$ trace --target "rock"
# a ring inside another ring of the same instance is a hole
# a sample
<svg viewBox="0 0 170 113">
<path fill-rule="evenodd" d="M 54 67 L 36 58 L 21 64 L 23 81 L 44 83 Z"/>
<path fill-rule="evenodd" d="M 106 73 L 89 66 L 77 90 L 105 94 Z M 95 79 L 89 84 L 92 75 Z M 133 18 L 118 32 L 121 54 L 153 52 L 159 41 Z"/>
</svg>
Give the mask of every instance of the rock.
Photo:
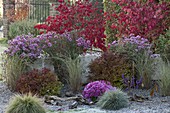
<svg viewBox="0 0 170 113">
<path fill-rule="evenodd" d="M 65 96 L 70 97 L 74 96 L 73 92 L 69 91 L 65 93 Z"/>
<path fill-rule="evenodd" d="M 40 70 L 43 68 L 47 68 L 51 70 L 53 73 L 54 71 L 54 67 L 52 63 L 51 59 L 42 59 L 40 58 L 36 60 L 36 62 L 35 60 L 33 64 L 29 64 L 27 65 L 31 68 L 29 70 L 37 69 Z"/>
<path fill-rule="evenodd" d="M 69 104 L 69 109 L 72 109 L 77 108 L 78 104 L 77 100 L 76 102 L 75 100 L 70 106 Z"/>
<path fill-rule="evenodd" d="M 101 52 L 97 52 L 95 53 L 86 53 L 85 55 L 81 55 L 80 58 L 81 59 L 80 63 L 82 67 L 82 82 L 83 84 L 87 84 L 88 83 L 87 79 L 88 79 L 89 72 L 89 68 L 88 67 L 91 62 L 97 58 L 101 56 Z"/>
</svg>

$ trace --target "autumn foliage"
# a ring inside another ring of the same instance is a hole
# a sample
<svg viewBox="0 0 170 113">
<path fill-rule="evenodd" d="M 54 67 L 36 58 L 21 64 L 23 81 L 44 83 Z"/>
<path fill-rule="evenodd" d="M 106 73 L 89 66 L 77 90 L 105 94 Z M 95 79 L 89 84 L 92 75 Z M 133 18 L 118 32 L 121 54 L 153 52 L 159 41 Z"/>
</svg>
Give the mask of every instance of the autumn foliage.
<svg viewBox="0 0 170 113">
<path fill-rule="evenodd" d="M 56 9 L 57 13 L 55 16 L 50 16 L 46 19 L 46 23 L 44 24 L 40 24 L 35 26 L 35 28 L 39 29 L 44 30 L 47 32 L 51 31 L 55 31 L 57 33 L 61 34 L 65 32 L 65 31 L 69 32 L 75 30 L 73 31 L 78 31 L 78 35 L 88 40 L 90 40 L 91 44 L 91 47 L 97 47 L 105 51 L 106 50 L 105 43 L 105 39 L 106 37 L 104 33 L 105 30 L 104 25 L 104 20 L 102 11 L 101 11 L 97 8 L 96 7 L 97 3 L 95 4 L 93 4 L 87 0 L 83 1 L 79 0 L 74 3 L 68 2 L 66 3 L 61 0 L 59 1 L 59 5 Z"/>
<path fill-rule="evenodd" d="M 8 6 L 9 8 L 10 9 L 6 9 L 6 13 L 5 14 L 7 17 L 10 23 L 11 22 L 20 21 L 26 19 L 28 17 L 29 11 L 29 7 L 28 2 L 21 3 L 19 2 L 17 3 L 9 3 L 7 4 L 7 3 L 4 5 L 10 5 Z"/>
<path fill-rule="evenodd" d="M 110 12 L 105 12 L 105 16 L 107 20 L 107 21 L 111 21 L 110 27 L 112 30 L 112 32 L 115 32 L 116 37 L 128 36 L 128 35 L 132 34 L 139 35 L 143 37 L 147 38 L 151 41 L 158 37 L 160 34 L 164 34 L 166 30 L 170 25 L 170 3 L 164 3 L 166 2 L 158 3 L 153 0 L 147 0 L 147 2 L 138 1 L 130 0 L 112 0 L 112 3 L 119 8 L 120 8 L 119 12 L 118 10 L 112 10 L 112 11 L 111 15 Z"/>
</svg>

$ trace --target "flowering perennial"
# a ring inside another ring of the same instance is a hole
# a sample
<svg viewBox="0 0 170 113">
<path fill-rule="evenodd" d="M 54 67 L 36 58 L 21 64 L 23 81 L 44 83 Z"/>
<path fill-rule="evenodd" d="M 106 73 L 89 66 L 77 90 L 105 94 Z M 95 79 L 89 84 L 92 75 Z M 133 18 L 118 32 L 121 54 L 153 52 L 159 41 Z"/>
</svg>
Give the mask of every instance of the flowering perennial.
<svg viewBox="0 0 170 113">
<path fill-rule="evenodd" d="M 38 58 L 42 52 L 44 48 L 46 48 L 51 47 L 54 42 L 51 41 L 52 38 L 57 38 L 53 36 L 55 36 L 55 33 L 48 33 L 46 34 L 39 35 L 36 37 L 32 37 L 34 36 L 30 34 L 26 35 L 18 36 L 12 40 L 11 40 L 8 42 L 9 46 L 7 50 L 5 50 L 5 53 L 11 56 L 16 55 L 14 54 L 19 54 L 21 58 L 29 58 L 33 59 L 34 58 Z"/>
<path fill-rule="evenodd" d="M 143 81 L 142 76 L 139 80 L 133 76 L 130 78 L 125 77 L 123 73 L 122 76 L 123 82 L 126 87 L 126 89 L 134 88 L 138 89 L 141 84 L 142 84 L 142 79 Z"/>
<path fill-rule="evenodd" d="M 108 82 L 106 82 L 102 80 L 101 81 L 97 81 L 91 82 L 85 86 L 83 93 L 84 98 L 91 100 L 91 99 L 96 98 L 103 95 L 106 91 L 111 90 L 116 90 L 116 87 L 112 87 L 110 83 Z"/>
<path fill-rule="evenodd" d="M 81 46 L 85 49 L 86 49 L 90 48 L 91 42 L 90 44 L 90 40 L 85 40 L 85 39 L 81 37 L 76 40 L 77 41 L 77 45 L 80 46 Z"/>
<path fill-rule="evenodd" d="M 69 42 L 73 41 L 73 40 L 69 32 L 66 32 L 60 35 L 58 35 L 54 32 L 47 32 L 49 33 L 39 35 L 36 37 L 32 37 L 34 36 L 30 34 L 26 35 L 18 36 L 12 40 L 11 40 L 8 42 L 9 46 L 7 50 L 5 50 L 5 53 L 11 56 L 16 55 L 14 54 L 19 54 L 21 58 L 30 58 L 32 59 L 39 58 L 41 54 L 42 54 L 45 49 L 48 49 L 53 47 L 55 48 L 59 46 L 59 39 L 60 41 L 61 37 L 67 39 L 63 41 L 67 41 Z M 86 44 L 86 42 L 77 41 L 76 44 L 77 44 L 76 47 L 83 47 L 87 49 L 89 46 L 88 40 Z M 78 40 L 82 40 L 85 41 L 84 39 L 80 38 L 78 38 Z"/>
<path fill-rule="evenodd" d="M 149 50 L 151 47 L 151 45 L 148 39 L 144 38 L 140 36 L 139 35 L 135 36 L 131 34 L 129 37 L 124 37 L 119 40 L 121 41 L 114 41 L 110 44 L 114 46 L 118 45 L 118 42 L 125 44 L 131 44 L 136 46 L 137 48 L 136 47 L 137 51 L 144 49 Z"/>
</svg>

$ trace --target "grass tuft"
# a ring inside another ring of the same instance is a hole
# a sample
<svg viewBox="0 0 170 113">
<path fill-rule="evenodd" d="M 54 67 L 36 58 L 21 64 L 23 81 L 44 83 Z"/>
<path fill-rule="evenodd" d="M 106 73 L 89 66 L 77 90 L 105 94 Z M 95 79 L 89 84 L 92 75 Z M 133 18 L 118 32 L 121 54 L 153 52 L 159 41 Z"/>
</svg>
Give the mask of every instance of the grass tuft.
<svg viewBox="0 0 170 113">
<path fill-rule="evenodd" d="M 127 94 L 118 89 L 116 91 L 112 91 L 112 90 L 105 92 L 103 96 L 101 97 L 97 103 L 97 107 L 98 106 L 103 109 L 110 110 L 118 110 L 120 109 L 128 106 L 128 98 Z"/>
<path fill-rule="evenodd" d="M 44 108 L 43 108 L 39 99 L 34 95 L 34 96 L 30 93 L 26 95 L 16 95 L 10 100 L 9 104 L 5 113 L 46 113 Z"/>
</svg>

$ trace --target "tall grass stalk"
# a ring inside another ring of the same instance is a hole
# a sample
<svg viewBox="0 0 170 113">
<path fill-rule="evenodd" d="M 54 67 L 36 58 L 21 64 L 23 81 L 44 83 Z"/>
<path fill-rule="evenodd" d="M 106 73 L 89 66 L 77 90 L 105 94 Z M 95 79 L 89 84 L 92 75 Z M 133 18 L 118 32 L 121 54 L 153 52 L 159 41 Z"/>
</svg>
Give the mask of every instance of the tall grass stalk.
<svg viewBox="0 0 170 113">
<path fill-rule="evenodd" d="M 159 60 L 156 70 L 155 75 L 160 77 L 160 81 L 159 79 L 158 84 L 160 88 L 160 94 L 164 96 L 170 96 L 170 64 L 167 60 L 167 62 L 162 61 L 164 60 Z"/>
<path fill-rule="evenodd" d="M 70 57 L 63 57 L 65 58 L 61 57 L 56 57 L 54 58 L 60 60 L 66 65 L 67 69 L 67 70 L 69 74 L 67 80 L 67 81 L 69 85 L 71 90 L 76 93 L 77 92 L 79 92 L 81 87 L 82 79 L 82 70 L 80 62 L 80 58 L 78 57 L 74 59 L 73 59 Z"/>
<path fill-rule="evenodd" d="M 142 55 L 142 52 L 140 55 L 139 53 L 137 57 L 137 54 L 136 57 L 134 61 L 135 61 L 135 67 L 138 73 L 143 79 L 142 84 L 143 82 L 144 87 L 148 89 L 150 88 L 152 84 L 151 83 L 152 76 L 154 71 L 154 65 L 153 67 L 154 61 L 155 60 L 151 58 L 148 52 L 149 51 L 144 51 Z"/>
<path fill-rule="evenodd" d="M 16 82 L 21 74 L 26 70 L 26 64 L 25 66 L 24 62 L 18 55 L 10 56 L 3 54 L 3 68 L 2 72 L 3 78 L 7 84 L 10 90 L 15 90 Z"/>
<path fill-rule="evenodd" d="M 37 32 L 35 28 L 34 30 L 34 26 L 37 24 L 36 20 L 24 20 L 20 21 L 17 21 L 11 24 L 10 23 L 9 30 L 9 35 L 8 39 L 10 39 L 10 40 L 16 37 L 17 36 L 30 33 L 32 34 L 36 34 Z"/>
</svg>

